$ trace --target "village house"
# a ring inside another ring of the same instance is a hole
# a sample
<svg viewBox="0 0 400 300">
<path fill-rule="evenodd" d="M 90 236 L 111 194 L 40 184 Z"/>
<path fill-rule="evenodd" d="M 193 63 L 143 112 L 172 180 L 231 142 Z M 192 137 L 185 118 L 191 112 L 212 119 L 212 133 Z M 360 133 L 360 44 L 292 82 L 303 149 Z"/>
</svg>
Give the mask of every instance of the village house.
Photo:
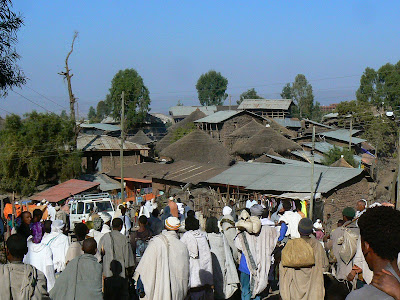
<svg viewBox="0 0 400 300">
<path fill-rule="evenodd" d="M 273 159 L 279 160 L 280 164 L 274 163 L 240 162 L 205 182 L 216 189 L 220 189 L 221 197 L 235 198 L 242 208 L 249 194 L 264 195 L 275 198 L 287 198 L 295 200 L 305 200 L 310 201 L 311 189 L 311 165 L 308 163 L 290 160 L 272 156 Z M 315 199 L 314 206 L 314 218 L 318 218 L 323 219 L 324 214 L 330 213 L 336 220 L 340 218 L 342 209 L 347 206 L 355 206 L 356 202 L 361 199 L 366 199 L 371 203 L 373 200 L 374 192 L 373 190 L 374 184 L 371 178 L 361 169 L 353 168 L 331 167 L 319 165 L 315 165 L 313 181 Z"/>
<path fill-rule="evenodd" d="M 80 130 L 80 134 L 99 135 L 101 135 L 120 136 L 121 132 L 120 126 L 111 124 L 95 123 L 90 124 L 82 123 L 80 125 L 79 123 Z"/>
<path fill-rule="evenodd" d="M 238 106 L 237 105 L 227 106 L 222 105 L 202 106 L 189 106 L 177 105 L 179 106 L 174 106 L 169 109 L 169 113 L 170 115 L 173 119 L 175 123 L 177 123 L 181 121 L 194 112 L 194 111 L 199 110 L 207 116 L 219 111 L 233 110 L 237 110 Z"/>
<path fill-rule="evenodd" d="M 247 110 L 257 114 L 263 117 L 278 118 L 282 119 L 287 118 L 291 116 L 291 111 L 294 105 L 293 101 L 290 99 L 244 99 L 239 106 L 237 110 Z"/>
<path fill-rule="evenodd" d="M 85 173 L 107 172 L 114 168 L 120 167 L 120 157 L 121 141 L 119 138 L 103 135 L 79 135 L 77 141 L 77 149 L 83 152 L 82 163 L 83 168 L 87 171 Z M 124 154 L 123 161 L 124 166 L 131 166 L 142 162 L 149 154 L 149 147 L 126 141 L 123 149 Z"/>
<path fill-rule="evenodd" d="M 243 111 L 220 111 L 208 116 L 198 120 L 194 122 L 197 126 L 197 128 L 207 133 L 212 137 L 224 143 L 229 135 L 235 131 L 248 123 L 253 120 L 259 123 L 264 126 L 268 124 L 268 120 L 254 113 L 245 110 Z"/>
</svg>

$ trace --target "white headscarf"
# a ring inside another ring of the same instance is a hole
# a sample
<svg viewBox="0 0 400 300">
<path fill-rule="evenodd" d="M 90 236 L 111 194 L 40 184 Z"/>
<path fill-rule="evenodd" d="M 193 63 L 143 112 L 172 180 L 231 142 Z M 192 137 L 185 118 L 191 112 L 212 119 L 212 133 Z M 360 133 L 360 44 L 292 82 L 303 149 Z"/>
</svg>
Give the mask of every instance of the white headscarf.
<svg viewBox="0 0 400 300">
<path fill-rule="evenodd" d="M 223 216 L 226 216 L 231 214 L 232 210 L 233 209 L 228 206 L 225 206 L 223 209 L 222 214 L 223 212 Z"/>
<path fill-rule="evenodd" d="M 63 221 L 64 220 L 54 220 L 51 225 L 51 231 L 54 232 L 62 232 L 63 229 L 65 225 Z"/>
</svg>

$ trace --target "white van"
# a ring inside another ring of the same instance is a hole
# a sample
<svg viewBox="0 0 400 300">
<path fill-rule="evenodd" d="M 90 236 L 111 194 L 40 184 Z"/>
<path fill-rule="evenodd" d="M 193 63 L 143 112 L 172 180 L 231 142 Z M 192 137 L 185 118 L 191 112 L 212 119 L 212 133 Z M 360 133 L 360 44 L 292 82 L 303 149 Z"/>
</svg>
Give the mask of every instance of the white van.
<svg viewBox="0 0 400 300">
<path fill-rule="evenodd" d="M 70 230 L 73 230 L 76 223 L 79 223 L 88 221 L 90 213 L 93 211 L 94 207 L 98 207 L 98 212 L 106 212 L 110 214 L 113 219 L 115 210 L 110 197 L 108 193 L 101 193 L 98 194 L 75 195 L 74 200 L 70 202 Z"/>
</svg>

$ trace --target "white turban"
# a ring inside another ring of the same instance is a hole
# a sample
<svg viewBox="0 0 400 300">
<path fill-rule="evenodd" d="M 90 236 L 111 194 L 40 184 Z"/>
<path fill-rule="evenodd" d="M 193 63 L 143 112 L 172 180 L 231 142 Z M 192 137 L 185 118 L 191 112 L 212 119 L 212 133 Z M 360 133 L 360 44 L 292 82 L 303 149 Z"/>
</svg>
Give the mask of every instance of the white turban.
<svg viewBox="0 0 400 300">
<path fill-rule="evenodd" d="M 323 228 L 322 224 L 320 219 L 317 219 L 315 223 L 314 222 L 313 226 L 315 229 L 319 229 L 322 230 Z"/>
<path fill-rule="evenodd" d="M 112 217 L 109 213 L 105 212 L 101 212 L 100 214 L 99 212 L 100 217 L 103 221 L 105 223 L 109 222 L 110 220 L 111 222 Z"/>
<path fill-rule="evenodd" d="M 223 212 L 223 216 L 226 216 L 231 214 L 232 210 L 233 209 L 228 206 L 225 206 L 223 209 L 222 214 Z"/>
<path fill-rule="evenodd" d="M 51 225 L 51 228 L 52 232 L 62 232 L 62 228 L 63 229 L 65 225 L 63 221 L 61 220 L 54 220 Z"/>
<path fill-rule="evenodd" d="M 176 231 L 180 228 L 181 224 L 179 219 L 175 217 L 168 217 L 165 221 L 165 227 L 167 230 Z"/>
</svg>

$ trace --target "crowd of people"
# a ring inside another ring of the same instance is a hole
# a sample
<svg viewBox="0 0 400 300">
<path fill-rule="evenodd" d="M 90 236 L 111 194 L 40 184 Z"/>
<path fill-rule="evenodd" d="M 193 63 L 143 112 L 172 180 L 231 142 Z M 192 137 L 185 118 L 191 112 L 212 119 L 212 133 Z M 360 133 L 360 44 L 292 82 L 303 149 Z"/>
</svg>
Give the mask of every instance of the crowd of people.
<svg viewBox="0 0 400 300">
<path fill-rule="evenodd" d="M 356 206 L 343 209 L 342 218 L 335 226 L 329 214 L 323 223 L 319 218 L 314 222 L 307 218 L 307 213 L 299 202 L 283 199 L 272 209 L 262 201 L 249 198 L 244 209 L 240 210 L 232 200 L 223 209 L 220 217 L 213 210 L 209 197 L 205 200 L 200 209 L 195 211 L 193 202 L 184 202 L 175 197 L 170 197 L 165 207 L 159 209 L 154 201 L 145 201 L 137 211 L 129 204 L 119 205 L 113 219 L 109 213 L 93 211 L 90 217 L 91 224 L 75 223 L 73 239 L 68 234 L 65 220 L 49 213 L 48 220 L 43 220 L 43 211 L 39 209 L 21 212 L 20 221 L 6 241 L 7 264 L 0 264 L 0 299 L 55 299 L 157 299 L 176 300 L 191 299 L 195 300 L 222 299 L 262 299 L 272 294 L 278 294 L 282 300 L 297 299 L 311 300 L 330 299 L 400 299 L 400 273 L 398 265 L 398 255 L 400 251 L 400 212 L 392 207 L 376 203 L 368 208 L 365 200 L 358 201 Z"/>
</svg>

